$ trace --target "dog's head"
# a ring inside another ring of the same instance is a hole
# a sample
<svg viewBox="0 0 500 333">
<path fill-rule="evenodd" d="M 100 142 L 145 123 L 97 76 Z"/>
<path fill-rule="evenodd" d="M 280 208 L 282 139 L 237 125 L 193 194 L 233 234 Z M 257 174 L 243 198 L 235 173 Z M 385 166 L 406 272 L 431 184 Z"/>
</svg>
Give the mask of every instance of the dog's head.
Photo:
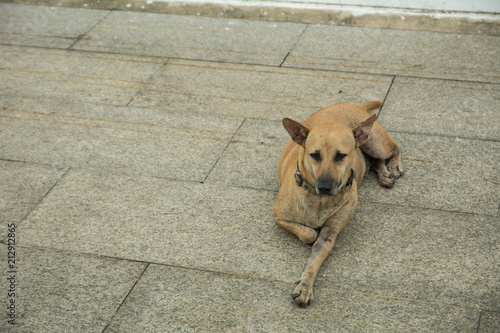
<svg viewBox="0 0 500 333">
<path fill-rule="evenodd" d="M 344 123 L 336 122 L 325 122 L 314 126 L 309 129 L 301 124 L 288 118 L 283 118 L 283 124 L 285 128 L 290 135 L 294 142 L 304 147 L 303 164 L 305 169 L 303 177 L 311 184 L 315 186 L 316 193 L 319 195 L 336 195 L 343 184 L 347 183 L 356 153 L 355 150 L 366 141 L 372 126 L 376 119 L 374 115 L 354 128 L 351 128 Z"/>
</svg>

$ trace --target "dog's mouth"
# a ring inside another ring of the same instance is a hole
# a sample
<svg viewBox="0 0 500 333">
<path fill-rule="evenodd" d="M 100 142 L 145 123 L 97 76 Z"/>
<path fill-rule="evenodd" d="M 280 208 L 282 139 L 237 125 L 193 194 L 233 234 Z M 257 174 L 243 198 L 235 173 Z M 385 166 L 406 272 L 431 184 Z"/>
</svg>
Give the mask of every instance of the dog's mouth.
<svg viewBox="0 0 500 333">
<path fill-rule="evenodd" d="M 351 169 L 351 172 L 346 184 L 342 187 L 342 182 L 336 183 L 332 179 L 328 178 L 321 178 L 316 181 L 315 188 L 316 194 L 322 196 L 333 196 L 344 193 L 350 189 L 352 185 L 355 178 L 355 173 L 354 169 Z"/>
</svg>

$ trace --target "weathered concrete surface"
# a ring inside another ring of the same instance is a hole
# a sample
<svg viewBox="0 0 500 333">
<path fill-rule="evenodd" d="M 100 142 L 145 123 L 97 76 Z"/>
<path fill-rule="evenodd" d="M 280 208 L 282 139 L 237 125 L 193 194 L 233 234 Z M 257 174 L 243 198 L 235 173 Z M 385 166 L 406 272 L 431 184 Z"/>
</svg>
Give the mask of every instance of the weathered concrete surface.
<svg viewBox="0 0 500 333">
<path fill-rule="evenodd" d="M 9 102 L 13 98 L 25 97 L 30 99 L 49 98 L 55 98 L 59 101 L 75 101 L 106 104 L 127 105 L 139 91 L 143 83 L 164 65 L 166 58 L 162 59 L 130 56 L 126 55 L 100 54 L 41 48 L 21 47 L 13 47 L 5 45 L 0 45 L 0 60 L 2 64 L 2 75 L 4 79 L 0 96 L 10 96 L 5 102 Z"/>
<path fill-rule="evenodd" d="M 0 320 L 0 332 L 53 331 L 115 332 L 160 331 L 363 331 L 499 332 L 500 295 L 499 146 L 497 37 L 371 29 L 122 12 L 88 10 L 0 4 L 0 14 L 8 11 L 11 18 L 0 21 L 0 143 L 1 302 L 4 308 L 13 297 L 7 295 L 10 274 L 16 275 L 16 326 L 9 325 L 7 315 Z M 385 100 L 378 120 L 403 147 L 404 175 L 393 189 L 380 188 L 374 175 L 369 174 L 360 188 L 358 208 L 320 271 L 315 288 L 315 302 L 309 310 L 297 308 L 289 296 L 304 267 L 311 248 L 274 223 L 271 212 L 279 186 L 276 172 L 278 156 L 288 137 L 280 122 L 284 116 L 302 120 L 319 108 L 336 102 L 359 102 Z M 333 58 L 342 44 L 344 64 L 292 62 L 315 53 Z M 34 35 L 24 24 L 38 20 L 47 26 Z M 56 43 L 49 34 L 68 36 L 72 43 Z M 356 60 L 386 65 L 366 68 Z M 379 43 L 369 41 L 378 35 Z M 411 41 L 423 47 L 408 46 Z"/>
<path fill-rule="evenodd" d="M 155 13 L 237 19 L 246 19 L 276 22 L 286 22 L 333 25 L 353 27 L 383 28 L 408 30 L 446 32 L 452 33 L 494 35 L 499 36 L 500 32 L 498 15 L 485 13 L 449 12 L 426 10 L 338 5 L 322 1 L 314 3 L 303 3 L 299 1 L 288 2 L 235 0 L 231 1 L 199 1 L 195 0 L 179 1 L 175 0 L 167 1 L 135 0 L 126 1 L 110 0 L 106 1 L 96 0 L 2 0 L 6 2 L 25 4 L 31 3 L 45 6 L 128 11 L 146 13 Z"/>
<path fill-rule="evenodd" d="M 500 193 L 498 186 L 499 164 L 491 161 L 500 161 L 500 152 L 498 148 L 498 142 L 482 141 L 434 136 L 426 136 L 402 133 L 393 133 L 393 137 L 404 147 L 404 164 L 406 168 L 407 181 L 399 183 L 397 187 L 390 190 L 376 186 L 376 181 L 367 181 L 359 193 L 367 198 L 378 198 L 377 201 L 387 202 L 415 206 L 497 216 Z"/>
<path fill-rule="evenodd" d="M 0 323 L 2 332 L 102 332 L 145 269 L 148 264 L 74 253 L 57 251 L 53 249 L 40 249 L 17 246 L 16 251 L 17 266 L 16 281 L 16 302 L 18 315 L 14 325 L 7 324 L 5 314 L 8 312 L 3 309 Z M 5 292 L 1 295 L 2 304 L 6 307 L 11 298 L 7 294 L 10 282 L 7 278 L 2 278 L 0 285 Z M 0 247 L 2 254 L 7 253 L 7 247 L 3 243 Z M 10 272 L 7 277 L 13 276 Z"/>
<path fill-rule="evenodd" d="M 87 103 L 67 103 L 50 100 L 33 103 L 33 99 L 14 99 L 0 96 L 1 100 L 8 106 L 0 110 L 0 122 L 5 127 L 0 134 L 0 140 L 10 143 L 0 146 L 0 151 L 4 159 L 25 161 L 60 166 L 72 166 L 80 168 L 107 169 L 115 172 L 145 174 L 156 177 L 173 178 L 202 181 L 207 177 L 214 164 L 242 122 L 243 118 L 225 118 L 214 116 L 177 112 L 166 113 L 153 109 L 122 107 L 112 107 L 108 105 L 95 105 Z M 179 155 L 179 150 L 185 153 Z"/>
<path fill-rule="evenodd" d="M 427 79 L 418 80 L 398 77 L 392 86 L 383 110 L 383 126 L 390 131 L 405 131 L 418 134 L 435 135 L 440 135 L 458 138 L 469 138 L 496 141 L 500 141 L 500 119 L 498 110 L 500 109 L 500 85 L 496 84 L 473 82 L 463 82 Z"/>
<path fill-rule="evenodd" d="M 302 24 L 287 23 L 277 24 L 268 22 L 207 18 L 203 17 L 171 16 L 158 14 L 148 14 L 114 11 L 91 30 L 86 36 L 73 46 L 73 49 L 100 51 L 110 51 L 114 53 L 145 54 L 162 57 L 170 57 L 248 63 L 255 63 L 279 66 L 291 47 L 306 27 Z"/>
<path fill-rule="evenodd" d="M 67 48 L 74 44 L 79 38 L 85 34 L 97 23 L 106 16 L 110 12 L 101 10 L 92 10 L 84 11 L 68 8 L 63 8 L 45 7 L 37 6 L 2 4 L 2 10 L 0 14 L 0 43 L 4 44 L 30 46 L 53 48 Z"/>
<path fill-rule="evenodd" d="M 62 169 L 48 165 L 42 165 L 4 160 L 0 160 L 0 173 L 2 176 L 0 191 L 0 208 L 2 219 L 2 229 L 0 229 L 0 238 L 3 239 L 7 236 L 8 231 L 3 224 L 6 223 L 10 224 L 12 223 L 16 224 L 22 221 L 26 216 L 50 190 L 65 173 L 68 169 Z"/>
<path fill-rule="evenodd" d="M 387 29 L 352 28 L 345 27 L 318 25 L 310 25 L 285 61 L 284 66 L 321 69 L 341 70 L 352 72 L 374 73 L 451 79 L 456 80 L 491 82 L 499 83 L 500 61 L 498 55 L 500 51 L 500 37 L 492 36 L 477 36 L 458 34 L 446 34 L 437 32 L 407 31 Z"/>
<path fill-rule="evenodd" d="M 479 333 L 488 332 L 494 332 L 499 329 L 498 328 L 500 324 L 500 313 L 496 312 L 490 312 L 486 311 L 481 314 L 481 318 L 480 325 L 478 331 Z"/>
<path fill-rule="evenodd" d="M 196 331 L 215 332 L 244 331 L 267 332 L 290 331 L 298 332 L 313 331 L 323 332 L 334 331 L 363 331 L 368 327 L 376 331 L 411 331 L 418 327 L 431 327 L 439 331 L 467 330 L 472 331 L 477 328 L 477 310 L 398 299 L 382 299 L 374 295 L 328 289 L 318 297 L 318 303 L 306 311 L 295 306 L 290 298 L 288 285 L 281 282 L 255 279 L 170 267 L 151 265 L 105 332 L 133 332 L 139 330 L 147 332 Z M 150 314 L 149 307 L 157 308 L 156 315 Z M 335 318 L 335 327 L 331 324 Z"/>
<path fill-rule="evenodd" d="M 392 81 L 392 77 L 384 76 L 361 75 L 324 71 L 315 71 L 275 67 L 178 60 L 171 60 L 152 77 L 130 104 L 131 106 L 160 108 L 166 110 L 184 111 L 250 118 L 258 118 L 270 120 L 280 120 L 286 116 L 304 120 L 311 113 L 324 106 L 340 102 L 360 103 L 372 99 L 383 100 Z"/>
</svg>

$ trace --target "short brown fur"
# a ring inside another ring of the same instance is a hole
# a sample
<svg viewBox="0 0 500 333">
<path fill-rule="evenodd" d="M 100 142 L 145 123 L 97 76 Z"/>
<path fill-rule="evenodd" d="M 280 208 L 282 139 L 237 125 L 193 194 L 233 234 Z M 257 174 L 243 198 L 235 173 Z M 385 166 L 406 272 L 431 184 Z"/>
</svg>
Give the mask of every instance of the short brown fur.
<svg viewBox="0 0 500 333">
<path fill-rule="evenodd" d="M 401 148 L 376 120 L 376 115 L 371 116 L 368 111 L 382 107 L 378 100 L 357 105 L 345 103 L 332 105 L 315 112 L 301 124 L 288 118 L 283 119 L 283 125 L 292 138 L 285 146 L 279 159 L 278 170 L 281 185 L 273 212 L 273 216 L 278 224 L 299 237 L 304 243 L 313 244 L 311 253 L 306 267 L 291 296 L 299 306 L 308 306 L 313 298 L 313 284 L 320 267 L 333 248 L 337 236 L 343 229 L 353 213 L 358 201 L 357 188 L 370 166 L 378 173 L 380 185 L 392 188 L 396 179 L 403 175 L 403 169 L 401 163 Z M 313 191 L 309 191 L 297 184 L 295 176 L 297 168 L 304 181 L 312 185 Z M 356 173 L 351 187 L 348 186 L 352 169 Z"/>
</svg>

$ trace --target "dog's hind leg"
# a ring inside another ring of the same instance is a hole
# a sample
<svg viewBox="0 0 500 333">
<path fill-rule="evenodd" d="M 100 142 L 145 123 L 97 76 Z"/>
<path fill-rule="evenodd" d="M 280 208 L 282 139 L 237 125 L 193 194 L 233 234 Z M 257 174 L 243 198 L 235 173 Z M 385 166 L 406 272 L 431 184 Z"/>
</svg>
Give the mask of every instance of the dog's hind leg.
<svg viewBox="0 0 500 333">
<path fill-rule="evenodd" d="M 372 169 L 376 171 L 379 177 L 379 182 L 382 186 L 391 187 L 393 186 L 396 179 L 403 175 L 404 172 L 401 161 L 401 156 L 402 150 L 401 148 L 379 123 L 375 122 L 372 127 L 369 135 L 367 139 L 360 147 L 365 154 L 375 159 L 373 162 Z"/>
</svg>

